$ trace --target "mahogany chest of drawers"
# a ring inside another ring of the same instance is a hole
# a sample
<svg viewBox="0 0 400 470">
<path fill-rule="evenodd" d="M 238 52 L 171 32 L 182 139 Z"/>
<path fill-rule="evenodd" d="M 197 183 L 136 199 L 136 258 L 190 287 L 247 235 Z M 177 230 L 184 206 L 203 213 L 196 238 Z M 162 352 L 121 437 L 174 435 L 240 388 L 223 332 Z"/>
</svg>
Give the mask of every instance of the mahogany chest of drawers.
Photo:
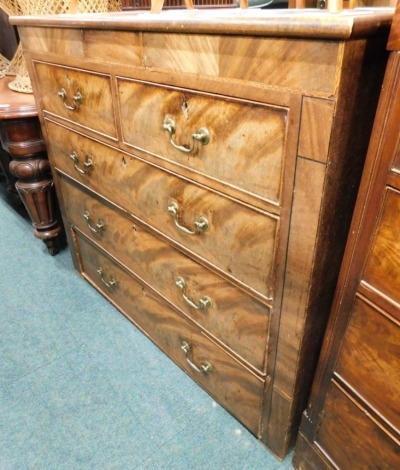
<svg viewBox="0 0 400 470">
<path fill-rule="evenodd" d="M 183 369 L 279 457 L 283 457 L 294 440 L 300 417 L 304 409 L 336 282 L 386 60 L 385 48 L 393 9 L 335 13 L 312 11 L 169 11 L 156 15 L 142 12 L 114 14 L 16 18 L 31 75 L 76 269 Z"/>
</svg>

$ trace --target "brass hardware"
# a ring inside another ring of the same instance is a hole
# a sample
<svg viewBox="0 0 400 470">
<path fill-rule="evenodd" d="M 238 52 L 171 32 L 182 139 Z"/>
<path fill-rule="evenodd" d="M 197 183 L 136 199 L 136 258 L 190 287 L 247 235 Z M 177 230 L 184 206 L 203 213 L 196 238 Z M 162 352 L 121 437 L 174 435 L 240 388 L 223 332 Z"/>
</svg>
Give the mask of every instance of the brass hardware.
<svg viewBox="0 0 400 470">
<path fill-rule="evenodd" d="M 113 278 L 112 278 L 108 281 L 107 282 L 104 278 L 103 268 L 99 268 L 95 271 L 99 274 L 101 280 L 106 287 L 111 289 L 117 285 L 117 281 Z"/>
<path fill-rule="evenodd" d="M 181 290 L 183 299 L 184 299 L 187 304 L 194 309 L 204 311 L 212 307 L 212 302 L 210 297 L 206 296 L 202 297 L 197 304 L 190 299 L 186 294 L 186 284 L 185 280 L 181 277 L 177 277 L 175 282 L 177 287 Z"/>
<path fill-rule="evenodd" d="M 183 232 L 187 234 L 193 235 L 208 231 L 209 227 L 209 223 L 207 219 L 203 216 L 199 218 L 199 220 L 194 222 L 195 230 L 191 230 L 181 225 L 178 220 L 179 216 L 179 207 L 177 203 L 172 201 L 169 204 L 167 208 L 168 212 L 172 215 L 175 225 Z"/>
<path fill-rule="evenodd" d="M 67 93 L 65 89 L 61 88 L 57 93 L 59 97 L 63 100 L 64 107 L 69 110 L 73 111 L 77 109 L 77 104 L 81 104 L 83 102 L 83 98 L 82 94 L 78 91 L 72 98 L 72 105 L 68 105 L 67 102 Z"/>
<path fill-rule="evenodd" d="M 104 229 L 105 231 L 105 226 L 104 222 L 99 219 L 97 223 L 94 226 L 90 218 L 90 213 L 87 211 L 85 211 L 83 215 L 84 219 L 85 219 L 90 230 L 95 233 L 101 233 Z"/>
<path fill-rule="evenodd" d="M 209 132 L 207 128 L 200 128 L 197 133 L 192 133 L 192 144 L 190 148 L 183 146 L 177 145 L 173 140 L 173 136 L 176 132 L 176 124 L 174 120 L 170 117 L 166 117 L 163 124 L 163 130 L 165 130 L 169 133 L 170 137 L 170 142 L 173 147 L 178 150 L 185 153 L 190 153 L 194 150 L 196 141 L 200 142 L 203 145 L 207 145 L 210 140 L 210 136 Z"/>
<path fill-rule="evenodd" d="M 81 174 L 87 174 L 88 172 L 78 167 L 79 160 L 78 156 L 74 150 L 70 155 L 70 159 L 74 162 L 74 166 L 77 171 Z M 88 170 L 90 170 L 93 166 L 93 162 L 91 158 L 89 156 L 86 161 L 86 162 L 83 163 L 83 166 Z"/>
<path fill-rule="evenodd" d="M 194 363 L 191 357 L 192 355 L 191 350 L 191 346 L 187 342 L 183 340 L 181 344 L 181 349 L 184 351 L 186 358 L 187 363 L 189 364 L 191 368 L 200 373 L 206 374 L 212 371 L 212 366 L 208 361 L 202 362 L 199 367 Z"/>
</svg>

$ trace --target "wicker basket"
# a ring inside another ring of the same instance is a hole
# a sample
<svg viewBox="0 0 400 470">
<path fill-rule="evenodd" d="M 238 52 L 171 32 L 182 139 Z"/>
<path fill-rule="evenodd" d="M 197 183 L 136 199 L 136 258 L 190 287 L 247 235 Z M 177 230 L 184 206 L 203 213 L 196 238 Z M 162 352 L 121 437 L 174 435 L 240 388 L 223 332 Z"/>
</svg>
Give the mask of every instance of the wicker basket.
<svg viewBox="0 0 400 470">
<path fill-rule="evenodd" d="M 0 0 L 0 9 L 4 10 L 9 16 L 57 14 L 77 12 L 78 13 L 91 13 L 113 11 L 121 11 L 121 4 L 120 0 Z M 32 93 L 32 89 L 23 54 L 22 47 L 23 46 L 19 45 L 11 61 L 5 64 L 4 57 L 0 56 L 0 79 L 6 75 L 14 75 L 17 77 L 7 85 L 14 91 L 26 93 Z"/>
<path fill-rule="evenodd" d="M 204 8 L 236 8 L 239 4 L 238 0 L 193 0 L 194 6 L 199 9 Z M 150 10 L 151 6 L 151 0 L 121 0 L 122 10 Z M 185 9 L 185 4 L 184 0 L 165 0 L 164 2 L 163 9 Z"/>
<path fill-rule="evenodd" d="M 0 55 L 0 78 L 3 78 L 5 75 L 8 68 L 10 64 L 10 61 L 5 57 L 1 54 Z"/>
</svg>

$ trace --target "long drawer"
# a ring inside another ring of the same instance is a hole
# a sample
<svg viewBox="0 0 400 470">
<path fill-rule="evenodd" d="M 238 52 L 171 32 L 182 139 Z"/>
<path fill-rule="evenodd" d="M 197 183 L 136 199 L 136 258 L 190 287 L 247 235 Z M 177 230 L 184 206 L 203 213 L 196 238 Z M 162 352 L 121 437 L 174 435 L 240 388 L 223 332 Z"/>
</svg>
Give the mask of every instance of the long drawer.
<svg viewBox="0 0 400 470">
<path fill-rule="evenodd" d="M 400 231 L 400 191 L 390 187 L 386 187 L 382 209 L 370 252 L 366 261 L 363 276 L 363 282 L 367 284 L 379 292 L 381 296 L 390 298 L 396 306 L 400 305 L 400 239 L 399 235 Z"/>
<path fill-rule="evenodd" d="M 220 348 L 197 328 L 152 295 L 152 293 L 136 282 L 123 270 L 104 256 L 78 233 L 77 242 L 84 276 L 152 339 L 157 345 L 220 403 L 235 415 L 253 433 L 258 434 L 258 425 L 265 382 L 252 373 Z"/>
<path fill-rule="evenodd" d="M 323 414 L 324 419 L 320 422 L 315 440 L 318 446 L 326 455 L 334 456 L 334 468 L 343 469 L 357 468 L 362 469 L 373 469 L 392 470 L 400 467 L 400 457 L 398 441 L 392 434 L 376 424 L 367 411 L 333 381 L 326 398 Z"/>
<path fill-rule="evenodd" d="M 61 182 L 62 193 L 70 223 L 117 259 L 187 315 L 261 372 L 264 370 L 269 321 L 269 308 L 189 258 L 136 223 L 66 180 L 62 177 Z"/>
<path fill-rule="evenodd" d="M 273 290 L 273 278 L 279 218 L 250 208 L 146 163 L 134 157 L 122 153 L 51 122 L 47 122 L 47 127 L 51 153 L 57 169 L 73 177 L 91 189 L 114 202 L 166 236 L 198 255 L 230 276 L 240 281 L 261 294 L 267 299 L 271 299 Z"/>
<path fill-rule="evenodd" d="M 115 116 L 112 96 L 110 75 L 101 74 L 36 62 L 35 71 L 42 88 L 43 111 L 57 116 L 92 130 L 116 140 L 117 136 L 115 122 Z"/>
<path fill-rule="evenodd" d="M 125 79 L 118 79 L 118 90 L 120 102 L 123 140 L 134 147 L 154 154 L 180 165 L 200 172 L 212 178 L 222 181 L 276 203 L 280 200 L 282 174 L 286 149 L 286 134 L 288 118 L 288 109 L 279 107 L 212 96 L 181 89 L 171 88 Z"/>
<path fill-rule="evenodd" d="M 383 314 L 375 307 L 361 298 L 357 297 L 343 341 L 336 366 L 336 373 L 361 395 L 366 402 L 382 416 L 400 433 L 400 410 L 398 401 L 400 390 L 400 344 L 399 325 L 395 319 Z"/>
</svg>

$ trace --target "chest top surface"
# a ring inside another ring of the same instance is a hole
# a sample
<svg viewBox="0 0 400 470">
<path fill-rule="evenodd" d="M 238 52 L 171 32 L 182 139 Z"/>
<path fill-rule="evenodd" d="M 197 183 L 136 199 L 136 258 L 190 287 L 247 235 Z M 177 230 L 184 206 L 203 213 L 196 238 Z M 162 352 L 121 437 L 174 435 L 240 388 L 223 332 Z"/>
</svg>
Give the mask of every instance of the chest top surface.
<svg viewBox="0 0 400 470">
<path fill-rule="evenodd" d="M 159 31 L 190 33 L 204 33 L 273 36 L 343 39 L 368 35 L 387 31 L 390 26 L 394 12 L 394 8 L 361 8 L 363 9 L 345 10 L 338 13 L 332 13 L 315 9 L 297 9 L 273 10 L 251 9 L 247 10 L 237 9 L 182 10 L 164 11 L 158 14 L 142 11 L 115 13 L 110 13 L 67 15 L 27 16 L 11 17 L 10 22 L 16 25 L 53 27 L 63 27 L 128 30 Z"/>
</svg>

